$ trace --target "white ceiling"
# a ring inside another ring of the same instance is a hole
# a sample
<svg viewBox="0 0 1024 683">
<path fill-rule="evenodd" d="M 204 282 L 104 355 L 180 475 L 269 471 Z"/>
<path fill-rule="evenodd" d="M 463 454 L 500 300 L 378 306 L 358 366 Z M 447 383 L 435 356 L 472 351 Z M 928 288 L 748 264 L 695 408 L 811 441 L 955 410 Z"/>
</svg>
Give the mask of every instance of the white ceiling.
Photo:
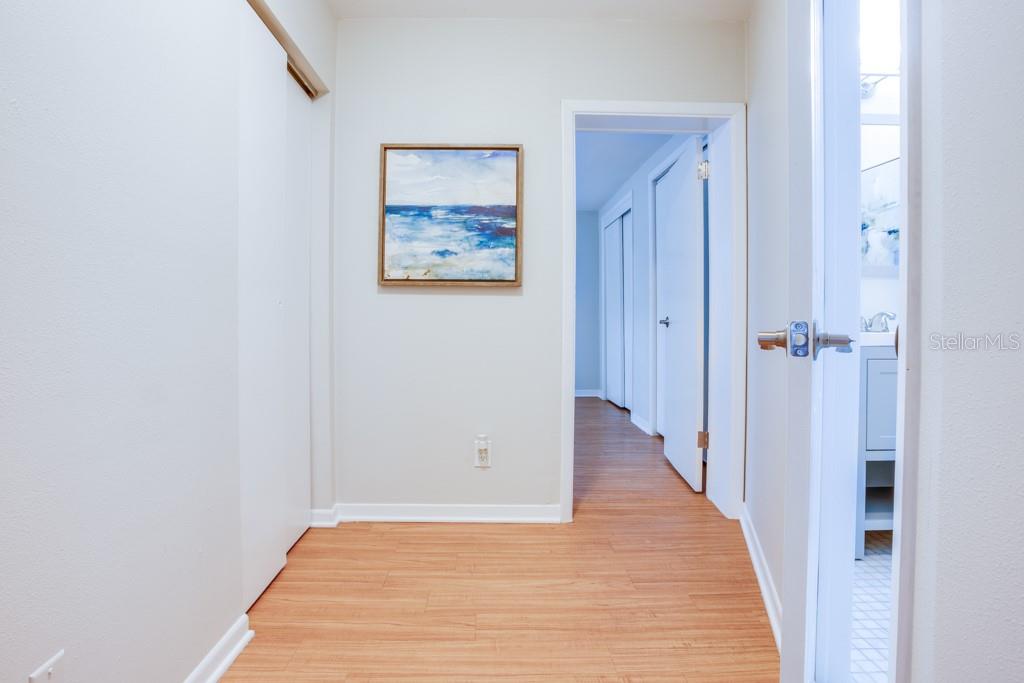
<svg viewBox="0 0 1024 683">
<path fill-rule="evenodd" d="M 741 21 L 748 18 L 752 0 L 329 0 L 338 18 L 480 18 L 623 19 L 664 21 L 668 20 Z"/>
<path fill-rule="evenodd" d="M 620 188 L 652 154 L 673 136 L 665 134 L 635 133 L 578 132 L 576 142 L 577 178 L 577 209 L 581 211 L 596 211 L 610 199 L 613 192 Z"/>
</svg>

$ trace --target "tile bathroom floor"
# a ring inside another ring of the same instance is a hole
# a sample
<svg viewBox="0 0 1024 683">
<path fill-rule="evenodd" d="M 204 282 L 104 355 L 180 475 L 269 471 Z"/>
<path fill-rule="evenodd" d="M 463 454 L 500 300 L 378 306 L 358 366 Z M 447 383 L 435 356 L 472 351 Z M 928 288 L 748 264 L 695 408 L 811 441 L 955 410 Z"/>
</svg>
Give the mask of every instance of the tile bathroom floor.
<svg viewBox="0 0 1024 683">
<path fill-rule="evenodd" d="M 866 534 L 864 559 L 855 561 L 853 593 L 853 614 L 851 660 L 851 682 L 856 683 L 887 683 L 890 614 L 892 538 L 892 531 L 873 531 Z"/>
</svg>

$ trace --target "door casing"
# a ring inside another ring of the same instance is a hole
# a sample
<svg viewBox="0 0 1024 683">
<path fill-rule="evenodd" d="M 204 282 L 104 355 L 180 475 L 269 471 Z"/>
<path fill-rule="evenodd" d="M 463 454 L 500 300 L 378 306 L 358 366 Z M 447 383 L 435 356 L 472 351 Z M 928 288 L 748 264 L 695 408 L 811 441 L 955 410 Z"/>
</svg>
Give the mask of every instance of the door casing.
<svg viewBox="0 0 1024 683">
<path fill-rule="evenodd" d="M 727 386 L 729 397 L 724 403 L 730 406 L 727 423 L 721 433 L 712 435 L 712 452 L 717 449 L 718 457 L 709 454 L 708 478 L 719 477 L 729 482 L 719 497 L 711 499 L 727 518 L 738 518 L 741 514 L 745 454 L 747 315 L 747 279 L 746 105 L 741 103 L 701 103 L 589 100 L 563 100 L 562 105 L 563 266 L 562 299 L 562 365 L 560 522 L 572 522 L 575 406 L 575 302 L 576 197 L 575 136 L 580 121 L 589 116 L 606 121 L 621 121 L 624 125 L 640 117 L 659 117 L 660 122 L 670 119 L 679 125 L 669 129 L 648 132 L 705 133 L 726 122 L 730 129 L 732 222 L 730 272 L 733 286 L 731 299 L 720 306 L 723 318 L 728 320 L 732 331 L 725 342 L 723 351 L 730 358 Z M 635 310 L 633 315 L 655 325 L 653 306 L 645 310 Z M 634 231 L 650 227 L 634 225 Z"/>
</svg>

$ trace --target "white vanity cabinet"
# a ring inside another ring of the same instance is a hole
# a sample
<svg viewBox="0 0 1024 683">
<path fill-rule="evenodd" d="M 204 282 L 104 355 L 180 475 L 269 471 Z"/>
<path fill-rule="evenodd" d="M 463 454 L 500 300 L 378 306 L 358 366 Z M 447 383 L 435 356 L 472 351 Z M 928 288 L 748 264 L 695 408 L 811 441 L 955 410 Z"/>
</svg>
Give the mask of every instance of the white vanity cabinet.
<svg viewBox="0 0 1024 683">
<path fill-rule="evenodd" d="M 856 535 L 856 557 L 861 560 L 864 555 L 865 531 L 892 530 L 893 526 L 897 391 L 897 362 L 894 346 L 890 345 L 865 345 L 861 350 L 859 445 L 857 530 Z"/>
</svg>

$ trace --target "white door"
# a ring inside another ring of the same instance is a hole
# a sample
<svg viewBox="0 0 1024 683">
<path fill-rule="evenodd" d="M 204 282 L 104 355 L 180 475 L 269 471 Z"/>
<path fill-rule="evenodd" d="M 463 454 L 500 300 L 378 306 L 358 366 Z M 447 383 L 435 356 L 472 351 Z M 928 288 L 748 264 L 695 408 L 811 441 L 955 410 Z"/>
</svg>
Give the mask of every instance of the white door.
<svg viewBox="0 0 1024 683">
<path fill-rule="evenodd" d="M 625 362 L 623 300 L 623 261 L 622 222 L 620 217 L 604 227 L 602 231 L 604 326 L 605 370 L 605 398 L 619 407 L 625 407 Z"/>
<path fill-rule="evenodd" d="M 285 53 L 253 11 L 243 5 L 241 76 L 239 94 L 239 232 L 238 236 L 239 420 L 241 531 L 243 595 L 246 608 L 253 603 L 285 564 L 286 552 L 308 526 L 310 510 L 309 379 L 310 102 L 287 73 Z"/>
<path fill-rule="evenodd" d="M 664 437 L 665 456 L 695 491 L 702 491 L 703 450 L 697 447 L 697 434 L 704 429 L 704 250 L 703 188 L 698 176 L 700 144 L 694 140 L 671 168 L 655 182 L 656 260 L 656 303 L 658 323 L 657 354 L 657 429 Z"/>
<path fill-rule="evenodd" d="M 812 243 L 813 273 L 812 320 L 818 331 L 855 337 L 859 334 L 861 237 L 859 144 L 860 138 L 860 88 L 858 54 L 858 2 L 826 0 L 823 18 L 833 29 L 823 36 L 821 172 L 817 182 L 822 190 L 822 211 L 813 222 Z M 819 506 L 817 601 L 815 679 L 824 683 L 850 681 L 851 671 L 852 596 L 857 500 L 859 397 L 859 345 L 853 344 L 851 354 L 823 348 L 812 362 L 811 460 L 819 464 L 821 492 Z"/>
</svg>

